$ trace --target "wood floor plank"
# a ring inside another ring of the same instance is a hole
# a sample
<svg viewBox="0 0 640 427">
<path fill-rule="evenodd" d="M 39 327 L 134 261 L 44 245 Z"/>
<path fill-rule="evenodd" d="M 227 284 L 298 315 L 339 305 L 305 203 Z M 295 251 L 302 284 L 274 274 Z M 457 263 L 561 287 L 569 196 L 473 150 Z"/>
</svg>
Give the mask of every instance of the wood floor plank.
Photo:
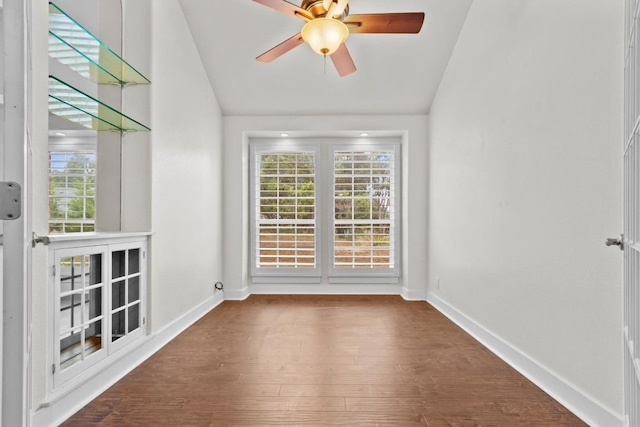
<svg viewBox="0 0 640 427">
<path fill-rule="evenodd" d="M 420 395 L 421 391 L 417 385 L 409 384 L 390 384 L 358 385 L 350 385 L 338 384 L 340 385 L 310 384 L 301 385 L 295 384 L 283 384 L 279 395 L 286 396 L 325 397 L 329 396 L 338 397 L 410 397 Z"/>
<path fill-rule="evenodd" d="M 238 363 L 251 364 L 278 364 L 278 363 L 290 365 L 307 364 L 318 364 L 325 363 L 331 365 L 355 365 L 355 358 L 352 356 L 323 356 L 315 354 L 311 355 L 291 354 L 247 354 L 243 353 L 238 355 L 229 354 L 216 356 L 216 360 L 224 364 Z"/>
<path fill-rule="evenodd" d="M 349 411 L 369 413 L 407 411 L 412 412 L 417 411 L 422 413 L 426 412 L 429 404 L 426 399 L 420 398 L 375 397 L 369 398 L 353 397 L 349 397 L 345 399 L 346 410 Z"/>
<path fill-rule="evenodd" d="M 370 365 L 342 364 L 310 363 L 292 364 L 294 363 L 225 363 L 220 366 L 220 372 L 229 373 L 258 374 L 340 374 L 369 373 L 373 372 L 377 374 L 402 374 L 400 367 L 396 364 Z"/>
<path fill-rule="evenodd" d="M 311 412 L 309 411 L 324 412 L 342 412 L 346 411 L 345 399 L 341 397 L 324 397 L 320 398 L 316 397 L 310 398 L 302 397 L 290 398 L 286 398 L 280 397 L 289 400 L 289 410 L 294 411 Z"/>
<path fill-rule="evenodd" d="M 355 384 L 359 385 L 368 384 L 401 384 L 405 382 L 404 378 L 400 373 L 392 374 L 362 373 L 343 373 L 338 375 L 319 373 L 296 373 L 292 374 L 284 373 L 261 373 L 257 374 L 251 373 L 241 375 L 239 382 L 256 384 L 261 383 L 291 384 L 308 385 L 315 384 L 324 385 L 347 384 Z"/>
<path fill-rule="evenodd" d="M 398 413 L 398 412 L 384 414 L 380 413 L 375 414 L 363 413 L 309 412 L 271 412 L 243 411 L 241 412 L 224 412 L 217 414 L 217 420 L 233 420 L 232 424 L 217 423 L 211 424 L 217 426 L 292 426 L 386 426 L 391 427 L 408 426 L 428 426 L 421 414 Z"/>
<path fill-rule="evenodd" d="M 486 349 L 427 303 L 405 301 L 395 296 L 267 296 L 252 296 L 243 302 L 226 301 L 202 318 L 129 374 L 65 422 L 62 426 L 287 426 L 291 425 L 474 426 L 585 426 L 581 420 Z"/>
</svg>

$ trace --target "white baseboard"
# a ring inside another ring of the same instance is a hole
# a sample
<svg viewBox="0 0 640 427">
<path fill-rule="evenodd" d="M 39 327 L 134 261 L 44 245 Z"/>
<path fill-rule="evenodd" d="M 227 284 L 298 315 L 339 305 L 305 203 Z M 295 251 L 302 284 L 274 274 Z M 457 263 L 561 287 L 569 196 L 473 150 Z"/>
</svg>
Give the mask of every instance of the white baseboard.
<svg viewBox="0 0 640 427">
<path fill-rule="evenodd" d="M 427 292 L 423 290 L 420 291 L 410 290 L 404 287 L 402 287 L 401 291 L 401 295 L 405 300 L 410 301 L 425 301 L 427 297 Z"/>
<path fill-rule="evenodd" d="M 98 374 L 63 396 L 43 406 L 32 414 L 31 427 L 42 427 L 57 426 L 75 413 L 134 369 L 182 332 L 226 299 L 221 291 L 204 301 L 193 309 L 159 331 L 141 339 L 145 340 L 127 354 L 117 359 L 117 363 L 113 363 L 101 370 Z M 126 351 L 124 347 L 121 351 Z"/>
<path fill-rule="evenodd" d="M 625 424 L 620 417 L 598 403 L 532 359 L 462 313 L 435 294 L 429 292 L 426 299 L 429 303 L 499 357 L 555 399 L 575 414 L 590 426 L 607 427 L 621 427 Z"/>
<path fill-rule="evenodd" d="M 364 286 L 361 284 L 307 284 L 303 285 L 299 284 L 252 284 L 248 289 L 248 294 L 301 295 L 400 295 L 400 287 L 396 284 L 373 284 Z"/>
<path fill-rule="evenodd" d="M 239 290 L 225 289 L 224 292 L 225 296 L 225 300 L 237 300 L 241 301 L 244 300 L 250 296 L 249 288 L 245 286 L 245 288 Z"/>
</svg>

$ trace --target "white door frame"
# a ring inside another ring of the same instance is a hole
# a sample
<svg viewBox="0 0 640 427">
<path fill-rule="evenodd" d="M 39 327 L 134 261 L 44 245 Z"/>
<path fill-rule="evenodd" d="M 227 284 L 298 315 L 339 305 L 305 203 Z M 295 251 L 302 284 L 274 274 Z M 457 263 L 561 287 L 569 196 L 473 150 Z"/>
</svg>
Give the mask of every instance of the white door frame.
<svg viewBox="0 0 640 427">
<path fill-rule="evenodd" d="M 636 0 L 625 0 L 625 40 L 624 50 L 625 54 L 624 111 L 624 158 L 624 189 L 623 193 L 624 203 L 624 274 L 623 278 L 624 298 L 623 314 L 624 368 L 624 409 L 625 425 L 631 427 L 640 426 L 640 134 L 640 79 L 640 51 L 637 34 L 640 29 L 638 22 L 639 7 L 640 3 Z"/>
<path fill-rule="evenodd" d="M 5 220 L 3 226 L 3 277 L 2 302 L 3 306 L 2 365 L 2 418 L 0 424 L 6 426 L 28 426 L 30 422 L 30 375 L 29 371 L 30 361 L 29 335 L 30 325 L 30 293 L 31 219 L 29 198 L 30 194 L 30 154 L 29 131 L 31 72 L 29 65 L 28 39 L 30 32 L 30 21 L 31 0 L 4 0 L 2 34 L 4 57 L 4 105 L 3 134 L 0 144 L 3 154 L 2 180 L 17 182 L 22 188 L 22 215 L 16 220 Z"/>
<path fill-rule="evenodd" d="M 4 181 L 4 128 L 4 85 L 4 57 L 0 61 L 0 77 L 3 81 L 0 91 L 0 129 L 2 129 L 0 136 L 0 181 Z M 3 257 L 3 251 L 4 247 L 2 242 L 4 235 L 4 221 L 0 220 L 0 310 L 3 309 Z M 0 55 L 4 55 L 4 5 L 2 0 L 0 0 Z M 3 317 L 0 317 L 0 370 L 2 366 L 3 332 Z M 2 419 L 2 381 L 0 381 L 0 422 Z"/>
</svg>

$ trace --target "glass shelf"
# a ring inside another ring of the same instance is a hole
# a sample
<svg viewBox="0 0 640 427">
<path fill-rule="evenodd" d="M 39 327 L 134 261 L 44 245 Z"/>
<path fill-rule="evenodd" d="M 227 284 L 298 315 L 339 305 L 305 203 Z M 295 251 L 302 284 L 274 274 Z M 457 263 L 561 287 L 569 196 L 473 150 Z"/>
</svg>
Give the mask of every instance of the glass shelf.
<svg viewBox="0 0 640 427">
<path fill-rule="evenodd" d="M 84 76 L 98 83 L 115 84 L 149 84 L 150 81 L 101 41 L 53 3 L 49 1 L 49 55 Z"/>
<path fill-rule="evenodd" d="M 87 128 L 99 131 L 150 131 L 148 127 L 119 112 L 111 107 L 49 75 L 49 110 L 51 113 Z"/>
</svg>

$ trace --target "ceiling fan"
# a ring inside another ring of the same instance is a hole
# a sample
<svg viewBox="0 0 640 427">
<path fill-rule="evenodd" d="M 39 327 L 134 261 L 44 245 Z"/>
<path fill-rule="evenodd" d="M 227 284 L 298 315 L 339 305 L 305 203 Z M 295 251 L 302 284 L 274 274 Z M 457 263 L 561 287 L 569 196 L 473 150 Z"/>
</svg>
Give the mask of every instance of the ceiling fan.
<svg viewBox="0 0 640 427">
<path fill-rule="evenodd" d="M 257 61 L 264 62 L 270 62 L 303 43 L 307 42 L 318 55 L 330 56 L 340 76 L 345 76 L 356 71 L 356 67 L 344 42 L 350 34 L 375 33 L 379 34 L 384 33 L 417 33 L 421 30 L 424 19 L 424 12 L 403 13 L 355 14 L 349 16 L 349 0 L 303 0 L 300 7 L 283 0 L 252 0 L 283 13 L 302 19 L 306 22 L 301 32 L 288 39 L 257 57 Z"/>
</svg>

